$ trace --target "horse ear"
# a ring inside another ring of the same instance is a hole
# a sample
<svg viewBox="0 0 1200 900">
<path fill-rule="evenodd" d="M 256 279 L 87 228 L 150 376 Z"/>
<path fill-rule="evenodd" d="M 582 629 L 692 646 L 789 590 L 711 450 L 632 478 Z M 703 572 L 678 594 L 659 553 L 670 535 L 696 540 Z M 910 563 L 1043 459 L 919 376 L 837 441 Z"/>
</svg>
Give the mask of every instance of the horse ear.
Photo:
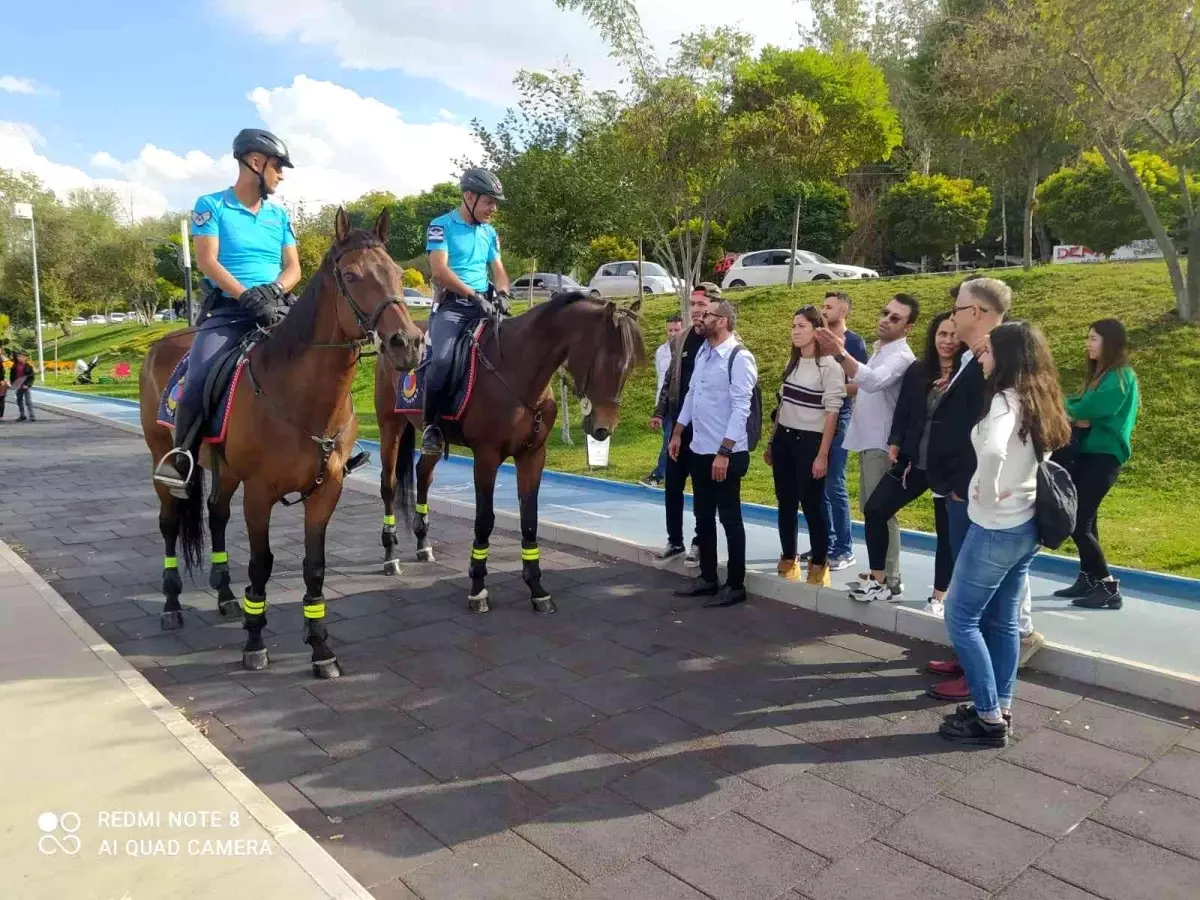
<svg viewBox="0 0 1200 900">
<path fill-rule="evenodd" d="M 387 243 L 390 231 L 390 207 L 385 206 L 381 211 L 374 226 L 374 232 L 381 242 Z"/>
<path fill-rule="evenodd" d="M 335 243 L 342 243 L 348 236 L 350 232 L 350 224 L 346 213 L 343 207 L 339 207 L 335 220 Z"/>
<path fill-rule="evenodd" d="M 642 299 L 643 298 L 639 297 L 631 303 L 629 307 L 629 311 L 635 315 L 639 313 L 642 305 Z"/>
</svg>

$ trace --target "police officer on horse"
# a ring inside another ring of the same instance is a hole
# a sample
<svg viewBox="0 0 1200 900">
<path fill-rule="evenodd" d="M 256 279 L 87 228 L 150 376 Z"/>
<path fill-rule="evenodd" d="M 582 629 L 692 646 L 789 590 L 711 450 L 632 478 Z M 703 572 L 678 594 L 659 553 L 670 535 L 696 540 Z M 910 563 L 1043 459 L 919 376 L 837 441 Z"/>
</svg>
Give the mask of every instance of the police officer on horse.
<svg viewBox="0 0 1200 900">
<path fill-rule="evenodd" d="M 187 497 L 202 428 L 205 381 L 213 360 L 236 345 L 257 326 L 268 326 L 302 275 L 295 237 L 286 208 L 269 199 L 285 176 L 283 170 L 293 167 L 285 144 L 269 131 L 244 128 L 233 141 L 233 155 L 240 165 L 236 183 L 230 188 L 200 197 L 190 216 L 198 267 L 204 275 L 204 302 L 198 318 L 199 327 L 190 350 L 184 382 L 175 413 L 174 448 L 159 462 L 153 477 L 179 499 Z"/>
<path fill-rule="evenodd" d="M 461 177 L 462 202 L 459 207 L 432 220 L 427 231 L 426 247 L 432 277 L 439 291 L 429 326 L 431 354 L 423 372 L 425 393 L 424 428 L 421 450 L 423 454 L 436 455 L 441 453 L 444 445 L 438 422 L 459 334 L 487 314 L 509 314 L 509 280 L 502 263 L 497 233 L 489 223 L 500 201 L 504 199 L 502 184 L 494 174 L 482 168 L 470 168 Z"/>
</svg>

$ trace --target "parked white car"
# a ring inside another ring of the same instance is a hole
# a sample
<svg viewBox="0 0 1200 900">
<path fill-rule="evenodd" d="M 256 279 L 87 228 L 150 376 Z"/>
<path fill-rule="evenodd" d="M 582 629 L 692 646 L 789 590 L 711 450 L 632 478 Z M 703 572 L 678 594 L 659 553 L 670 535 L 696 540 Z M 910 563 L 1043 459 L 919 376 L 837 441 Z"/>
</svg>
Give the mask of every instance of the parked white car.
<svg viewBox="0 0 1200 900">
<path fill-rule="evenodd" d="M 601 265 L 589 283 L 588 290 L 592 296 L 616 297 L 636 295 L 638 291 L 638 263 L 634 261 L 620 261 Z M 678 279 L 672 276 L 661 266 L 652 262 L 642 262 L 642 289 L 644 294 L 663 294 L 677 292 L 680 283 Z"/>
<path fill-rule="evenodd" d="M 132 318 L 132 316 L 128 316 L 124 313 L 118 312 L 113 312 L 108 315 L 107 321 L 111 323 L 124 323 L 128 318 Z"/>
<path fill-rule="evenodd" d="M 88 325 L 87 319 L 80 317 L 75 317 L 70 320 L 71 327 L 82 327 Z"/>
<path fill-rule="evenodd" d="M 413 308 L 427 308 L 432 307 L 433 303 L 432 299 L 426 296 L 416 288 L 408 287 L 404 287 L 404 298 L 406 306 Z"/>
<path fill-rule="evenodd" d="M 102 325 L 107 324 L 107 319 L 103 315 L 95 314 L 88 318 L 89 324 L 98 325 Z"/>
<path fill-rule="evenodd" d="M 727 271 L 722 282 L 722 289 L 787 283 L 791 252 L 788 248 L 750 252 L 739 255 Z M 878 274 L 875 270 L 849 265 L 834 263 L 820 255 L 809 251 L 797 250 L 796 257 L 794 281 L 815 281 L 878 278 Z"/>
</svg>

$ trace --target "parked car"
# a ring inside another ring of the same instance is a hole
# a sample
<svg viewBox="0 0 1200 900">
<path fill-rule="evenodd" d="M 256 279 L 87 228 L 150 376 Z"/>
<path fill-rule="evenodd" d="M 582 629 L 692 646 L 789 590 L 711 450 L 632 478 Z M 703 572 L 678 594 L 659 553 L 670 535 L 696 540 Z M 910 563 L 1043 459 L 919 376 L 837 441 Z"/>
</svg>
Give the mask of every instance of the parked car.
<svg viewBox="0 0 1200 900">
<path fill-rule="evenodd" d="M 89 324 L 100 325 L 107 324 L 108 320 L 103 315 L 95 314 L 88 318 Z"/>
<path fill-rule="evenodd" d="M 169 309 L 164 310 L 160 310 L 154 314 L 153 319 L 159 322 L 167 322 L 176 320 L 176 315 L 174 311 Z"/>
<path fill-rule="evenodd" d="M 127 319 L 132 318 L 132 316 L 128 316 L 124 313 L 118 312 L 113 312 L 108 315 L 107 321 L 111 323 L 124 323 Z"/>
<path fill-rule="evenodd" d="M 69 324 L 73 327 L 82 327 L 88 325 L 88 319 L 81 317 L 76 317 L 71 319 Z"/>
<path fill-rule="evenodd" d="M 740 254 L 727 271 L 722 282 L 722 288 L 733 288 L 787 283 L 791 257 L 791 251 L 787 249 L 773 249 Z M 796 250 L 794 280 L 799 281 L 815 281 L 878 278 L 878 274 L 875 270 L 832 262 L 819 254 L 808 251 Z"/>
<path fill-rule="evenodd" d="M 601 265 L 589 283 L 588 288 L 591 295 L 596 296 L 614 297 L 636 295 L 638 291 L 638 263 L 634 261 L 619 261 Z M 663 294 L 676 292 L 681 284 L 680 280 L 671 275 L 661 266 L 652 262 L 642 262 L 642 291 L 646 294 Z"/>
<path fill-rule="evenodd" d="M 414 287 L 404 287 L 404 297 L 406 306 L 416 308 L 427 308 L 432 306 L 432 299 L 427 297 Z"/>
<path fill-rule="evenodd" d="M 532 281 L 532 297 L 535 302 L 539 302 L 547 300 L 555 293 L 559 291 L 584 290 L 583 286 L 568 275 L 556 273 L 535 272 L 522 275 L 511 283 L 510 292 L 515 301 L 528 300 L 530 296 L 530 285 Z"/>
</svg>

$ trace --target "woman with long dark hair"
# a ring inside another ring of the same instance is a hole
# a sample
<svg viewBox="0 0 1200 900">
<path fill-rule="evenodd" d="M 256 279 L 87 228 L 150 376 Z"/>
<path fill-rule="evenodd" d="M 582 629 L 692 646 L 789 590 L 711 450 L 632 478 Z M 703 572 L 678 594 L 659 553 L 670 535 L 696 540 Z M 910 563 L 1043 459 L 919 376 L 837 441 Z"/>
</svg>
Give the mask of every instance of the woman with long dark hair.
<svg viewBox="0 0 1200 900">
<path fill-rule="evenodd" d="M 946 606 L 946 625 L 974 702 L 947 716 L 939 730 L 946 739 L 972 745 L 1002 747 L 1007 744 L 1020 647 L 1019 608 L 1027 574 L 1039 543 L 1035 511 L 1039 452 L 1046 456 L 1068 443 L 1071 436 L 1055 365 L 1043 335 L 1025 321 L 1000 324 L 974 348 L 986 379 L 984 413 L 970 435 L 979 461 L 969 487 L 968 512 L 971 523 L 955 564 Z"/>
<path fill-rule="evenodd" d="M 927 331 L 923 357 L 912 364 L 905 374 L 892 422 L 888 443 L 891 468 L 872 493 L 864 508 L 866 539 L 870 567 L 876 584 L 882 585 L 889 539 L 887 521 L 928 489 L 926 469 L 932 414 L 958 366 L 966 346 L 959 341 L 951 312 L 946 311 L 933 318 Z M 945 497 L 934 497 L 937 540 L 934 582 L 926 610 L 940 614 L 953 569 L 953 562 Z M 867 601 L 876 599 L 868 593 L 854 592 L 852 598 Z M 883 591 L 878 591 L 881 598 L 888 595 Z"/>
<path fill-rule="evenodd" d="M 1120 609 L 1123 603 L 1119 589 L 1119 581 L 1111 576 L 1098 536 L 1098 509 L 1131 455 L 1131 437 L 1137 418 L 1140 401 L 1138 378 L 1128 363 L 1127 336 L 1122 322 L 1110 318 L 1093 322 L 1089 329 L 1086 348 L 1088 362 L 1081 394 L 1065 400 L 1066 412 L 1079 435 L 1077 455 L 1070 467 L 1078 494 L 1077 518 L 1073 538 L 1079 552 L 1081 572 L 1072 587 L 1055 592 L 1055 596 L 1071 598 L 1075 606 L 1093 609 Z"/>
<path fill-rule="evenodd" d="M 838 414 L 846 393 L 844 372 L 839 365 L 823 356 L 816 338 L 816 330 L 825 327 L 824 315 L 815 306 L 805 306 L 794 313 L 791 333 L 792 351 L 777 398 L 778 404 L 773 414 L 774 432 L 764 453 L 764 461 L 772 467 L 777 501 L 781 554 L 777 569 L 780 576 L 797 582 L 802 576 L 797 556 L 797 513 L 802 508 L 811 544 L 807 575 L 808 584 L 827 586 L 831 583 L 828 565 L 829 527 L 825 514 L 824 491 L 830 449 L 837 426 Z"/>
</svg>

